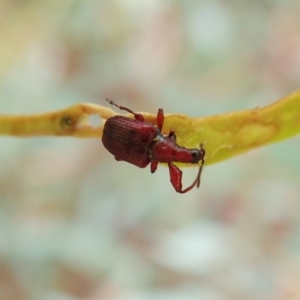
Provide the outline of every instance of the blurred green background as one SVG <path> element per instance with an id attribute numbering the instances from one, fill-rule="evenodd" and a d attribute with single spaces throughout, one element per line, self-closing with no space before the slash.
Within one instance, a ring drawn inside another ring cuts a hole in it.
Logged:
<path id="1" fill-rule="evenodd" d="M 0 299 L 93 300 L 109 299 L 114 300 L 165 300 L 300 299 L 300 142 L 297 138 L 261 149 L 204 169 L 201 188 L 184 195 L 176 194 L 169 181 L 168 169 L 160 166 L 155 174 L 123 162 L 117 162 L 103 147 L 100 139 L 44 138 L 0 138 Z M 46 112 L 81 102 L 90 102 L 106 106 L 105 97 L 136 111 L 156 112 L 160 106 L 165 112 L 202 116 L 266 105 L 300 88 L 300 2 L 296 0 L 279 1 L 263 0 L 239 1 L 235 0 L 169 1 L 164 0 L 58 1 L 52 0 L 34 1 L 0 0 L 0 114 L 12 113 L 16 114 Z M 189 185 L 196 175 L 197 169 L 184 169 L 184 186 Z"/>

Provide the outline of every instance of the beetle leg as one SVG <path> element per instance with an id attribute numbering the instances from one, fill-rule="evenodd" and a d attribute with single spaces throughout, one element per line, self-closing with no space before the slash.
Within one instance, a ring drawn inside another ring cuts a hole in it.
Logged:
<path id="1" fill-rule="evenodd" d="M 152 172 L 153 174 L 156 170 L 158 165 L 158 162 L 156 161 L 152 161 L 150 165 L 151 174 Z"/>
<path id="2" fill-rule="evenodd" d="M 157 116 L 157 124 L 160 131 L 162 131 L 162 129 L 164 121 L 164 116 L 163 109 L 160 108 L 158 111 Z"/>
<path id="3" fill-rule="evenodd" d="M 177 192 L 181 192 L 182 188 L 182 171 L 172 163 L 170 163 L 168 164 L 170 176 L 170 180 L 173 186 L 176 191 Z"/>
<path id="4" fill-rule="evenodd" d="M 168 137 L 171 138 L 173 138 L 176 142 L 176 135 L 174 130 L 171 130 L 169 133 Z"/>
<path id="5" fill-rule="evenodd" d="M 135 119 L 140 121 L 144 122 L 144 116 L 142 114 L 136 113 L 131 110 L 130 109 L 123 106 L 121 106 L 117 104 L 112 100 L 108 99 L 105 100 L 108 102 L 108 103 L 117 107 L 121 110 L 124 110 L 134 115 Z"/>
<path id="6" fill-rule="evenodd" d="M 200 185 L 200 179 L 202 171 L 204 160 L 202 160 L 202 163 L 200 167 L 196 178 L 192 184 L 183 190 L 182 189 L 182 171 L 176 166 L 172 163 L 168 163 L 170 175 L 170 180 L 176 192 L 181 193 L 185 193 L 189 191 L 195 186 L 197 186 L 197 189 Z"/>

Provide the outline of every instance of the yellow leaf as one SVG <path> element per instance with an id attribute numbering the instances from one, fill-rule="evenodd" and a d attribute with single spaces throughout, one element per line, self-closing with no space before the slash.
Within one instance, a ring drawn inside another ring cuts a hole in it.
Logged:
<path id="1" fill-rule="evenodd" d="M 298 135 L 300 132 L 300 90 L 268 106 L 241 111 L 198 118 L 192 118 L 184 115 L 176 114 L 166 114 L 163 128 L 163 132 L 167 134 L 171 129 L 176 132 L 177 140 L 179 145 L 189 148 L 198 148 L 202 142 L 206 151 L 205 164 L 212 164 L 229 158 L 261 146 L 276 142 Z M 19 137 L 42 136 L 46 135 L 51 136 L 70 136 L 84 138 L 90 138 L 94 137 L 101 138 L 104 124 L 107 119 L 118 114 L 110 108 L 93 104 L 85 103 L 81 103 L 65 109 L 48 113 L 36 115 L 4 116 L 0 116 L 0 135 L 7 135 Z M 99 115 L 103 122 L 99 127 L 93 127 L 89 122 L 89 117 L 94 114 Z M 156 114 L 142 113 L 146 121 L 156 124 Z M 186 164 L 186 166 L 198 166 L 196 165 Z M 134 116 L 126 114 L 129 118 Z"/>

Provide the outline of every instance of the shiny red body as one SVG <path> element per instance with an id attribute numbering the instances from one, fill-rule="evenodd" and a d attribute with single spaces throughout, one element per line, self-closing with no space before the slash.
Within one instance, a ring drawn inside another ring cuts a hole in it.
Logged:
<path id="1" fill-rule="evenodd" d="M 150 163 L 151 172 L 154 173 L 157 167 L 158 163 L 168 163 L 170 174 L 170 179 L 173 186 L 178 193 L 185 193 L 195 186 L 199 187 L 200 183 L 200 177 L 204 160 L 205 152 L 202 146 L 198 149 L 188 149 L 177 145 L 175 131 L 170 131 L 169 135 L 163 135 L 161 132 L 164 120 L 163 110 L 159 109 L 157 116 L 157 121 L 158 127 L 150 123 L 144 121 L 144 117 L 140 114 L 136 113 L 125 107 L 120 106 L 109 100 L 106 100 L 111 104 L 116 106 L 133 114 L 136 119 L 132 119 L 122 116 L 115 116 L 108 119 L 104 126 L 102 141 L 104 146 L 109 152 L 113 154 L 116 160 L 128 162 L 142 168 L 146 167 Z M 201 160 L 202 162 L 195 180 L 187 189 L 182 190 L 182 171 L 172 163 L 179 162 L 196 164 Z"/>
<path id="2" fill-rule="evenodd" d="M 159 134 L 159 130 L 150 123 L 143 122 L 122 116 L 114 116 L 107 120 L 104 127 L 102 141 L 106 149 L 115 156 L 115 160 L 122 160 L 130 163 L 142 168 L 146 167 L 151 161 L 149 155 L 149 150 L 154 139 Z"/>

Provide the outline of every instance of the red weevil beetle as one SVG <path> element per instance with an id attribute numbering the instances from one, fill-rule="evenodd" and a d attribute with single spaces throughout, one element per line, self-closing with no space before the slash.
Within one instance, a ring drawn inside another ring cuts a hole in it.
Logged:
<path id="1" fill-rule="evenodd" d="M 204 162 L 205 151 L 200 143 L 200 149 L 189 149 L 179 146 L 176 142 L 176 137 L 175 133 L 172 129 L 167 136 L 161 133 L 164 121 L 164 114 L 161 108 L 157 112 L 157 127 L 151 123 L 145 121 L 143 115 L 135 112 L 125 107 L 118 105 L 111 100 L 105 99 L 108 103 L 128 112 L 134 115 L 134 119 L 119 115 L 107 119 L 104 126 L 102 140 L 104 147 L 114 156 L 117 161 L 125 161 L 142 168 L 146 167 L 150 162 L 150 169 L 153 174 L 156 170 L 159 163 L 167 163 L 169 168 L 170 180 L 177 193 L 186 193 L 195 186 L 199 187 L 201 174 Z M 201 159 L 201 164 L 196 178 L 192 184 L 186 188 L 182 190 L 182 171 L 172 163 L 175 162 L 197 164 Z"/>

